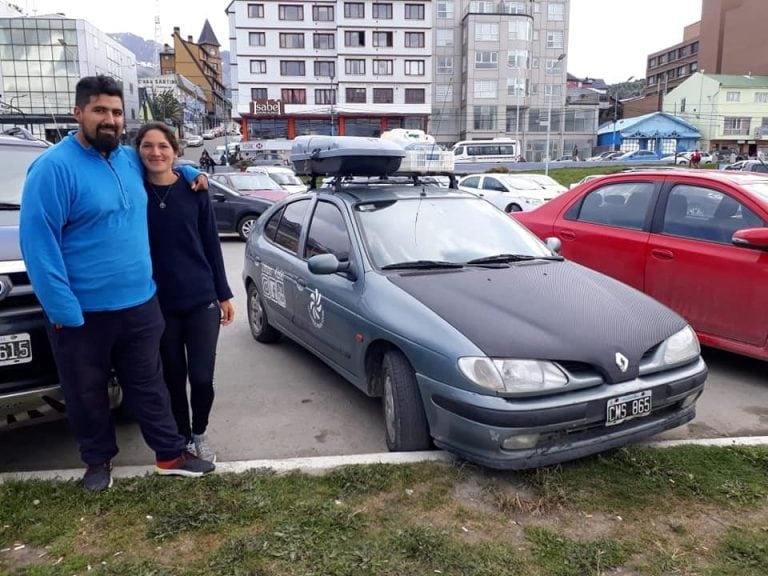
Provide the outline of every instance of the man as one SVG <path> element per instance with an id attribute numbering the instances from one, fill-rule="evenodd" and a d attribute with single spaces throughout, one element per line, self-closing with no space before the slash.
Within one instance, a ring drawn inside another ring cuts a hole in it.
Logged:
<path id="1" fill-rule="evenodd" d="M 87 491 L 102 491 L 112 486 L 111 462 L 118 451 L 108 397 L 107 380 L 113 366 L 123 389 L 124 403 L 139 424 L 145 441 L 156 453 L 156 473 L 197 477 L 214 469 L 214 465 L 186 452 L 185 440 L 177 431 L 161 369 L 159 345 L 164 326 L 152 277 L 147 225 L 147 200 L 139 157 L 132 148 L 118 145 L 124 126 L 122 88 L 110 77 L 98 76 L 81 78 L 76 87 L 74 115 L 79 127 L 31 164 L 24 187 L 20 220 L 21 249 L 32 284 L 49 320 L 48 331 L 66 403 L 68 418 L 79 444 L 81 456 L 87 467 L 82 484 Z M 183 170 L 185 178 L 198 176 L 197 170 Z"/>

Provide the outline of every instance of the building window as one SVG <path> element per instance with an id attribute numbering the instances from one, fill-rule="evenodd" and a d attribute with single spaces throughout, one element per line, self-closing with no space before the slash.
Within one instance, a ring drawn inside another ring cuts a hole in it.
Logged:
<path id="1" fill-rule="evenodd" d="M 650 68 L 654 68 L 656 65 L 657 61 L 655 57 L 649 59 L 648 67 Z"/>
<path id="2" fill-rule="evenodd" d="M 697 71 L 698 70 L 698 66 L 697 62 L 694 62 L 690 64 L 689 69 L 690 67 L 690 72 L 693 73 Z"/>
<path id="3" fill-rule="evenodd" d="M 699 42 L 695 42 L 691 44 L 690 51 L 691 54 L 697 54 L 699 49 Z"/>
<path id="4" fill-rule="evenodd" d="M 303 6 L 299 5 L 284 5 L 280 4 L 279 7 L 279 19 L 285 21 L 303 21 Z"/>
<path id="5" fill-rule="evenodd" d="M 498 23 L 475 23 L 475 41 L 499 41 L 499 27 Z"/>
<path id="6" fill-rule="evenodd" d="M 416 48 L 423 48 L 425 45 L 425 36 L 424 32 L 405 32 L 405 47 Z"/>
<path id="7" fill-rule="evenodd" d="M 529 20 L 525 19 L 526 20 L 514 20 L 509 22 L 508 38 L 511 40 L 516 40 L 531 41 L 531 32 L 532 28 Z"/>
<path id="8" fill-rule="evenodd" d="M 726 117 L 724 120 L 724 129 L 723 131 L 724 135 L 749 135 L 750 123 L 751 119 L 747 117 Z"/>
<path id="9" fill-rule="evenodd" d="M 736 91 L 728 91 L 726 94 L 726 101 L 729 102 L 739 102 L 740 100 L 740 92 Z"/>
<path id="10" fill-rule="evenodd" d="M 557 21 L 559 22 L 564 20 L 564 4 L 560 4 L 548 3 L 548 21 Z"/>
<path id="11" fill-rule="evenodd" d="M 304 33 L 279 33 L 279 42 L 280 48 L 286 48 L 291 49 L 304 48 Z"/>
<path id="12" fill-rule="evenodd" d="M 393 16 L 392 5 L 391 3 L 372 3 L 372 15 L 374 19 L 392 19 Z"/>
<path id="13" fill-rule="evenodd" d="M 335 20 L 334 6 L 313 6 L 312 9 L 313 17 L 313 21 L 331 22 Z"/>
<path id="14" fill-rule="evenodd" d="M 265 36 L 265 32 L 249 32 L 249 46 L 266 46 Z"/>
<path id="15" fill-rule="evenodd" d="M 335 35 L 327 33 L 314 33 L 313 36 L 313 47 L 316 49 L 335 49 Z"/>
<path id="16" fill-rule="evenodd" d="M 546 65 L 546 74 L 551 75 L 559 75 L 562 70 L 562 61 L 555 59 L 548 59 Z"/>
<path id="17" fill-rule="evenodd" d="M 345 59 L 345 70 L 346 74 L 351 75 L 365 75 L 365 59 Z"/>
<path id="18" fill-rule="evenodd" d="M 475 130 L 486 130 L 491 131 L 496 130 L 497 114 L 497 107 L 494 105 L 490 105 L 486 106 L 473 106 L 473 124 Z"/>
<path id="19" fill-rule="evenodd" d="M 437 2 L 437 19 L 453 19 L 454 15 L 454 4 L 453 0 L 442 0 Z"/>
<path id="20" fill-rule="evenodd" d="M 393 103 L 394 100 L 393 95 L 393 88 L 373 88 L 373 103 Z"/>
<path id="21" fill-rule="evenodd" d="M 251 100 L 264 100 L 268 99 L 268 92 L 267 88 L 251 88 Z"/>
<path id="22" fill-rule="evenodd" d="M 405 60 L 405 65 L 404 67 L 405 75 L 423 76 L 425 72 L 425 62 L 422 60 Z"/>
<path id="23" fill-rule="evenodd" d="M 436 46 L 440 47 L 453 46 L 454 44 L 454 30 L 452 29 L 438 28 L 436 31 Z"/>
<path id="24" fill-rule="evenodd" d="M 422 4 L 405 4 L 405 20 L 425 20 L 425 6 Z"/>
<path id="25" fill-rule="evenodd" d="M 328 77 L 332 78 L 336 76 L 335 71 L 335 61 L 316 61 L 314 64 L 314 75 L 317 77 Z"/>
<path id="26" fill-rule="evenodd" d="M 498 97 L 497 80 L 475 80 L 474 85 L 474 98 L 481 99 L 494 99 Z"/>
<path id="27" fill-rule="evenodd" d="M 562 49 L 563 47 L 564 36 L 563 31 L 547 31 L 547 49 Z"/>
<path id="28" fill-rule="evenodd" d="M 686 56 L 686 47 L 682 47 L 678 49 L 678 58 L 682 58 Z"/>
<path id="29" fill-rule="evenodd" d="M 332 89 L 315 89 L 315 104 L 336 104 L 336 91 Z"/>
<path id="30" fill-rule="evenodd" d="M 350 47 L 360 47 L 365 46 L 365 35 L 364 31 L 345 31 L 345 46 Z"/>
<path id="31" fill-rule="evenodd" d="M 470 2 L 469 12 L 474 13 L 492 13 L 496 11 L 496 2 L 488 1 L 475 1 Z"/>
<path id="32" fill-rule="evenodd" d="M 374 47 L 393 47 L 393 32 L 384 32 L 374 31 L 372 40 Z"/>
<path id="33" fill-rule="evenodd" d="M 475 54 L 475 69 L 497 69 L 498 65 L 498 53 L 494 51 L 477 51 Z"/>
<path id="34" fill-rule="evenodd" d="M 509 14 L 528 14 L 526 7 L 526 2 L 514 1 L 503 2 L 502 8 L 503 12 Z"/>
<path id="35" fill-rule="evenodd" d="M 514 77 L 507 77 L 507 94 L 518 98 L 527 96 L 526 80 L 522 78 Z"/>
<path id="36" fill-rule="evenodd" d="M 529 65 L 529 56 L 527 50 L 510 50 L 508 53 L 508 67 L 511 68 L 523 69 L 527 69 Z"/>
<path id="37" fill-rule="evenodd" d="M 280 61 L 281 76 L 305 76 L 305 61 Z"/>
<path id="38" fill-rule="evenodd" d="M 267 64 L 266 60 L 250 60 L 250 70 L 251 74 L 267 74 Z"/>
<path id="39" fill-rule="evenodd" d="M 346 88 L 346 92 L 345 94 L 347 103 L 366 103 L 366 88 Z"/>
<path id="40" fill-rule="evenodd" d="M 283 103 L 288 104 L 306 104 L 306 89 L 285 89 L 285 88 L 281 90 L 281 98 Z"/>
<path id="41" fill-rule="evenodd" d="M 437 74 L 452 74 L 454 69 L 454 61 L 453 56 L 448 56 L 446 57 L 437 57 Z"/>
<path id="42" fill-rule="evenodd" d="M 373 75 L 393 75 L 393 60 L 379 60 L 373 59 Z"/>
<path id="43" fill-rule="evenodd" d="M 264 18 L 264 4 L 247 4 L 247 14 L 248 18 Z"/>
<path id="44" fill-rule="evenodd" d="M 360 2 L 344 2 L 344 14 L 345 18 L 356 19 L 360 19 L 365 17 L 364 3 Z"/>
<path id="45" fill-rule="evenodd" d="M 754 98 L 754 102 L 757 103 L 763 104 L 768 103 L 768 92 L 756 92 Z"/>
<path id="46" fill-rule="evenodd" d="M 405 88 L 405 104 L 421 104 L 425 103 L 425 89 L 419 88 L 420 89 L 412 88 Z"/>
<path id="47" fill-rule="evenodd" d="M 435 100 L 438 102 L 451 102 L 453 99 L 453 86 L 450 84 L 438 84 L 435 88 Z"/>

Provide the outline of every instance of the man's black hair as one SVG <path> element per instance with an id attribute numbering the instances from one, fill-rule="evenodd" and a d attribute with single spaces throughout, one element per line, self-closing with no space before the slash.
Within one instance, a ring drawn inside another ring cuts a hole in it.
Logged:
<path id="1" fill-rule="evenodd" d="M 122 87 L 114 78 L 103 75 L 89 76 L 81 78 L 76 85 L 75 104 L 79 108 L 84 109 L 90 101 L 93 96 L 97 97 L 101 95 L 113 96 L 117 96 L 124 101 Z"/>

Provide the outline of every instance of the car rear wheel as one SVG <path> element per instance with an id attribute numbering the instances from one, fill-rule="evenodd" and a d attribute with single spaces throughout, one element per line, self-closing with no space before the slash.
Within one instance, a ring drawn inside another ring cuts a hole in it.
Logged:
<path id="1" fill-rule="evenodd" d="M 255 340 L 262 343 L 271 343 L 277 341 L 280 337 L 280 332 L 269 324 L 265 308 L 255 283 L 251 283 L 247 289 L 247 311 L 250 331 Z"/>
<path id="2" fill-rule="evenodd" d="M 387 445 L 390 451 L 413 451 L 430 449 L 431 440 L 426 416 L 413 369 L 403 354 L 396 350 L 391 350 L 384 355 L 382 370 L 384 388 L 383 401 Z"/>
<path id="3" fill-rule="evenodd" d="M 237 226 L 237 232 L 242 241 L 246 241 L 253 230 L 258 219 L 259 215 L 247 215 L 240 220 Z"/>
<path id="4" fill-rule="evenodd" d="M 513 204 L 507 205 L 504 210 L 507 213 L 515 212 L 519 212 L 523 210 L 522 209 L 518 204 L 514 203 Z"/>

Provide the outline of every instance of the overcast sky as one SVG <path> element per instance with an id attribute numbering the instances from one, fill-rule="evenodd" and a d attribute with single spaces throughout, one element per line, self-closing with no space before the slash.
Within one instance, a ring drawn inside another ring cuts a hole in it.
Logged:
<path id="1" fill-rule="evenodd" d="M 646 55 L 682 41 L 683 27 L 700 19 L 702 0 L 571 0 L 570 37 L 567 53 L 568 71 L 576 76 L 602 78 L 609 83 L 621 82 L 632 76 L 639 79 L 645 76 Z M 163 42 L 169 42 L 174 26 L 179 26 L 183 37 L 190 35 L 197 39 L 207 17 L 223 49 L 229 50 L 229 27 L 225 10 L 230 2 L 221 0 L 127 0 L 119 2 L 111 0 L 12 0 L 30 13 L 63 12 L 69 17 L 86 19 L 105 32 L 131 32 L 146 39 L 154 39 L 156 7 L 159 3 Z"/>

